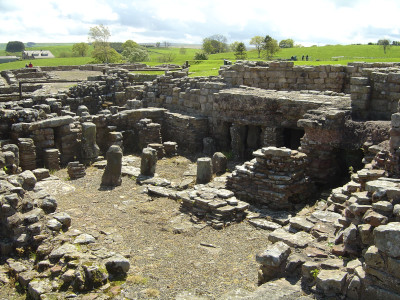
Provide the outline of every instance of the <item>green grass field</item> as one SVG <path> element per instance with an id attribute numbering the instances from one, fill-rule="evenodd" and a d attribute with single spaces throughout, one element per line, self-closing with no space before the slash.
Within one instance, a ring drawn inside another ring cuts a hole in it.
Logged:
<path id="1" fill-rule="evenodd" d="M 331 45 L 318 47 L 317 46 L 296 48 L 282 49 L 274 56 L 274 59 L 288 59 L 292 56 L 297 56 L 296 65 L 307 65 L 338 64 L 345 65 L 349 62 L 359 61 L 370 62 L 400 62 L 400 47 L 392 46 L 385 54 L 380 46 L 374 45 Z M 143 63 L 153 66 L 164 63 L 167 58 L 171 59 L 170 63 L 182 65 L 185 61 L 189 61 L 190 67 L 190 76 L 205 76 L 218 75 L 218 71 L 224 59 L 235 61 L 235 57 L 233 52 L 224 53 L 209 55 L 209 59 L 205 61 L 194 61 L 193 59 L 196 52 L 200 52 L 200 49 L 184 48 L 174 48 L 150 48 L 149 51 L 150 60 Z M 49 50 L 57 57 L 53 59 L 42 59 L 33 61 L 34 66 L 80 65 L 90 63 L 93 59 L 90 57 L 61 57 L 59 56 L 72 55 L 72 44 L 38 44 L 33 47 L 26 50 Z M 0 70 L 23 68 L 28 61 L 17 61 L 15 62 L 0 64 Z M 262 60 L 255 49 L 247 52 L 247 60 Z M 0 47 L 0 55 L 6 55 L 4 49 L 6 44 L 0 44 L 4 47 Z M 309 55 L 309 61 L 300 61 L 303 55 Z"/>

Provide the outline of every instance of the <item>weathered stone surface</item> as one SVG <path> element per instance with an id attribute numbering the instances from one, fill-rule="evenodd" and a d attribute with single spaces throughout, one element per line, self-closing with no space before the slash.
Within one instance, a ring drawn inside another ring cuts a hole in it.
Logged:
<path id="1" fill-rule="evenodd" d="M 121 185 L 122 181 L 121 177 L 122 163 L 122 158 L 123 154 L 121 148 L 117 145 L 112 145 L 107 152 L 106 157 L 107 155 L 107 165 L 103 174 L 102 179 L 102 185 L 109 186 L 117 186 Z"/>
<path id="2" fill-rule="evenodd" d="M 108 272 L 113 275 L 120 275 L 128 272 L 130 267 L 130 263 L 128 259 L 127 259 L 121 255 L 117 254 L 109 258 L 105 261 L 105 265 L 107 269 Z"/>
<path id="3" fill-rule="evenodd" d="M 51 291 L 52 287 L 51 282 L 47 279 L 34 279 L 36 280 L 31 280 L 28 285 L 28 293 L 34 300 L 38 300 L 42 299 L 41 295 Z"/>
<path id="4" fill-rule="evenodd" d="M 290 226 L 298 230 L 302 230 L 308 232 L 313 228 L 314 224 L 314 223 L 307 221 L 305 217 L 298 216 L 300 217 L 294 217 L 289 220 Z"/>
<path id="5" fill-rule="evenodd" d="M 70 215 L 64 212 L 60 212 L 53 215 L 53 218 L 60 222 L 64 226 L 69 227 L 71 224 L 72 220 Z"/>
<path id="6" fill-rule="evenodd" d="M 333 212 L 327 211 L 323 211 L 317 210 L 311 214 L 311 219 L 313 220 L 317 220 L 323 222 L 328 222 L 333 223 L 338 220 L 341 216 L 340 214 Z"/>
<path id="7" fill-rule="evenodd" d="M 389 199 L 399 199 L 400 197 L 400 185 L 399 183 L 383 179 L 382 180 L 378 180 L 368 181 L 366 184 L 365 188 L 367 191 L 372 193 L 381 191 L 385 192 Z"/>
<path id="8" fill-rule="evenodd" d="M 281 241 L 288 245 L 292 247 L 299 248 L 303 248 L 313 241 L 313 239 L 311 235 L 305 232 L 298 232 L 294 234 L 293 234 L 282 229 L 278 229 L 269 234 L 268 238 L 271 242 L 275 243 L 276 242 Z"/>
<path id="9" fill-rule="evenodd" d="M 144 148 L 142 152 L 141 161 L 141 168 L 140 170 L 142 175 L 149 176 L 154 176 L 156 167 L 157 159 L 157 152 L 155 149 L 149 148 Z"/>
<path id="10" fill-rule="evenodd" d="M 256 255 L 256 261 L 262 265 L 267 266 L 277 267 L 281 265 L 281 264 L 285 262 L 291 251 L 290 247 L 284 243 L 282 242 L 278 242 L 268 247 L 268 249 Z"/>
<path id="11" fill-rule="evenodd" d="M 29 170 L 26 170 L 18 175 L 22 180 L 22 187 L 27 190 L 31 190 L 35 187 L 37 180 L 33 172 Z"/>
<path id="12" fill-rule="evenodd" d="M 82 125 L 82 134 L 81 155 L 83 160 L 88 162 L 92 162 L 98 157 L 100 149 L 96 143 L 96 126 L 94 123 L 88 122 L 84 122 Z"/>
<path id="13" fill-rule="evenodd" d="M 213 173 L 219 174 L 224 173 L 226 172 L 227 166 L 227 160 L 226 156 L 223 153 L 219 152 L 215 152 L 212 157 Z"/>
<path id="14" fill-rule="evenodd" d="M 213 172 L 212 167 L 212 161 L 211 159 L 207 157 L 202 157 L 204 158 L 199 158 L 197 161 L 197 169 L 196 182 L 199 183 L 207 183 L 211 181 Z"/>
<path id="15" fill-rule="evenodd" d="M 386 225 L 382 225 L 375 228 L 373 232 L 375 244 L 378 249 L 393 258 L 400 257 L 400 222 L 392 222 Z"/>
<path id="16" fill-rule="evenodd" d="M 388 222 L 388 218 L 385 216 L 371 209 L 364 214 L 363 219 L 362 219 L 364 223 L 367 223 L 375 227 L 389 223 Z"/>
<path id="17" fill-rule="evenodd" d="M 68 243 L 64 243 L 64 244 L 57 248 L 53 249 L 49 255 L 49 259 L 52 260 L 57 260 L 64 256 L 64 255 L 73 253 L 77 251 L 77 249 L 75 245 Z"/>
<path id="18" fill-rule="evenodd" d="M 96 240 L 92 235 L 88 234 L 81 234 L 75 238 L 74 243 L 75 244 L 86 244 L 95 243 L 96 241 Z"/>
<path id="19" fill-rule="evenodd" d="M 329 295 L 336 294 L 340 294 L 343 290 L 346 279 L 347 273 L 342 271 L 334 270 L 321 270 L 317 276 L 316 280 L 317 288 L 321 289 L 325 294 Z"/>
<path id="20" fill-rule="evenodd" d="M 282 226 L 276 223 L 263 219 L 250 219 L 248 222 L 255 227 L 260 228 L 266 230 L 275 230 L 282 227 Z"/>

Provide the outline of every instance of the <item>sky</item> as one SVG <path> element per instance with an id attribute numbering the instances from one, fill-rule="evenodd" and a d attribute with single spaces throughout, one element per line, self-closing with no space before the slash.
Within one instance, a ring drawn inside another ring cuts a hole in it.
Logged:
<path id="1" fill-rule="evenodd" d="M 15 41 L 43 43 L 70 43 L 87 42 L 89 29 L 100 24 L 107 26 L 111 33 L 110 42 L 124 42 L 129 39 L 139 43 L 150 43 L 163 42 L 187 44 L 201 44 L 203 39 L 215 34 L 223 34 L 229 42 L 240 41 L 248 44 L 251 38 L 258 35 L 263 36 L 269 35 L 278 41 L 290 38 L 302 45 L 350 44 L 376 42 L 383 38 L 400 41 L 400 0 L 248 0 L 102 0 L 42 0 L 38 1 L 26 0 L 0 0 L 0 43 Z"/>

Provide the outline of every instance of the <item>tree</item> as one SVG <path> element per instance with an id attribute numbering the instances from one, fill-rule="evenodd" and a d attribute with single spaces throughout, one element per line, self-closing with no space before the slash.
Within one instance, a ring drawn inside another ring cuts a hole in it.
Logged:
<path id="1" fill-rule="evenodd" d="M 11 41 L 7 43 L 6 48 L 6 52 L 21 52 L 25 50 L 25 46 L 23 42 L 17 41 Z"/>
<path id="2" fill-rule="evenodd" d="M 294 40 L 292 39 L 284 39 L 286 40 L 281 40 L 279 43 L 279 47 L 282 48 L 293 48 L 294 46 Z"/>
<path id="3" fill-rule="evenodd" d="M 379 39 L 377 44 L 381 46 L 383 49 L 385 55 L 387 53 L 385 52 L 391 48 L 390 41 L 391 40 L 385 39 L 381 39 L 380 41 Z"/>
<path id="4" fill-rule="evenodd" d="M 103 63 L 107 63 L 111 62 L 109 55 L 113 55 L 115 59 L 115 53 L 119 54 L 115 50 L 111 48 L 108 41 L 111 35 L 108 28 L 102 24 L 90 28 L 89 33 L 89 41 L 93 41 L 94 50 L 92 54 L 96 61 Z M 114 52 L 112 51 L 110 50 L 114 50 Z"/>
<path id="5" fill-rule="evenodd" d="M 119 53 L 122 53 L 123 50 L 122 45 L 124 43 L 118 42 L 113 42 L 109 43 L 110 47 L 114 49 Z"/>
<path id="6" fill-rule="evenodd" d="M 228 51 L 227 38 L 222 35 L 217 34 L 203 39 L 203 49 L 206 53 L 210 54 L 221 53 Z"/>
<path id="7" fill-rule="evenodd" d="M 268 35 L 264 38 L 263 50 L 265 51 L 265 55 L 266 59 L 271 59 L 275 53 L 277 53 L 280 49 L 277 40 L 274 39 Z"/>
<path id="8" fill-rule="evenodd" d="M 149 59 L 148 50 L 135 42 L 131 40 L 127 40 L 126 42 L 122 44 L 122 50 L 123 48 L 122 54 L 125 59 L 130 62 L 134 62 L 145 61 Z"/>
<path id="9" fill-rule="evenodd" d="M 161 43 L 160 42 L 156 42 L 155 46 L 156 44 L 156 48 L 160 48 Z"/>
<path id="10" fill-rule="evenodd" d="M 107 48 L 95 47 L 92 53 L 92 57 L 94 58 L 94 62 L 97 63 L 117 63 L 122 61 L 122 56 L 114 49 L 110 47 Z"/>
<path id="11" fill-rule="evenodd" d="M 236 59 L 246 59 L 247 57 L 246 48 L 243 42 L 239 42 L 236 47 L 234 56 L 235 54 Z"/>
<path id="12" fill-rule="evenodd" d="M 256 49 L 258 52 L 258 58 L 260 58 L 261 50 L 262 52 L 264 42 L 264 38 L 261 36 L 253 36 L 250 41 L 250 45 L 254 45 Z"/>
<path id="13" fill-rule="evenodd" d="M 186 48 L 182 47 L 181 47 L 179 51 L 179 52 L 181 55 L 185 55 L 186 53 Z"/>
<path id="14" fill-rule="evenodd" d="M 88 44 L 83 42 L 81 43 L 77 43 L 72 46 L 72 51 L 74 54 L 74 55 L 83 57 L 87 55 L 89 48 Z"/>
<path id="15" fill-rule="evenodd" d="M 237 47 L 240 42 L 236 41 L 234 42 L 229 45 L 229 49 L 230 51 L 235 52 L 237 48 Z"/>
<path id="16" fill-rule="evenodd" d="M 197 52 L 194 57 L 194 60 L 208 60 L 208 57 L 206 53 L 204 52 Z"/>

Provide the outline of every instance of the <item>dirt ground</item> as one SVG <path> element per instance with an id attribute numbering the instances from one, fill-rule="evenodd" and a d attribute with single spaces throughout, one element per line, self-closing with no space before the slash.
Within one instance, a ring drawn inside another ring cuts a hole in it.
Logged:
<path id="1" fill-rule="evenodd" d="M 67 180 L 66 168 L 53 174 L 75 188 L 74 192 L 60 194 L 55 190 L 59 212 L 66 212 L 72 216 L 71 230 L 79 230 L 93 235 L 100 245 L 112 251 L 121 253 L 130 259 L 131 266 L 126 282 L 120 285 L 120 296 L 129 299 L 174 299 L 178 296 L 191 294 L 205 297 L 205 299 L 217 299 L 226 292 L 240 288 L 252 291 L 257 287 L 257 277 L 258 265 L 255 260 L 256 253 L 266 248 L 269 243 L 266 232 L 255 228 L 246 221 L 229 226 L 221 230 L 216 230 L 208 226 L 190 223 L 190 215 L 180 212 L 180 204 L 176 201 L 166 198 L 150 197 L 143 192 L 143 187 L 137 184 L 134 178 L 124 177 L 121 186 L 111 189 L 100 188 L 101 178 L 103 170 L 89 166 L 86 177 L 75 180 Z M 185 178 L 184 173 L 193 169 L 194 164 L 183 156 L 159 160 L 156 171 L 160 177 L 177 182 Z M 100 75 L 102 72 L 79 71 L 68 71 L 50 72 L 59 79 L 84 80 L 89 76 Z M 0 290 L 0 299 L 23 299 L 13 290 L 3 286 Z M 71 87 L 72 83 L 44 84 L 46 92 L 56 92 Z M 133 161 L 133 166 L 140 167 L 140 160 L 137 156 Z"/>
<path id="2" fill-rule="evenodd" d="M 125 283 L 120 283 L 117 288 L 119 299 L 174 299 L 178 296 L 196 295 L 205 299 L 218 299 L 225 293 L 239 288 L 250 291 L 257 287 L 257 277 L 258 265 L 255 260 L 255 254 L 268 246 L 267 232 L 253 227 L 246 221 L 226 227 L 221 230 L 215 230 L 203 223 L 197 224 L 191 223 L 189 214 L 181 212 L 179 202 L 168 198 L 152 197 L 143 192 L 144 187 L 137 184 L 135 178 L 123 176 L 122 185 L 114 188 L 105 188 L 100 186 L 103 170 L 95 167 L 88 167 L 86 177 L 70 181 L 65 168 L 53 174 L 66 184 L 75 187 L 74 191 L 61 192 L 53 189 L 58 205 L 57 211 L 68 213 L 72 218 L 72 225 L 68 230 L 79 230 L 93 235 L 97 240 L 99 246 L 124 255 L 130 259 L 131 267 Z M 156 172 L 159 176 L 178 183 L 189 173 L 193 174 L 194 163 L 184 157 L 178 156 L 173 158 L 158 160 Z M 129 157 L 130 166 L 140 167 L 140 157 Z"/>
<path id="3" fill-rule="evenodd" d="M 145 194 L 141 193 L 142 187 L 133 179 L 124 176 L 122 185 L 113 189 L 105 190 L 100 188 L 101 176 L 104 171 L 90 166 L 86 177 L 68 182 L 76 188 L 75 192 L 57 197 L 59 210 L 69 213 L 74 221 L 71 229 L 77 229 L 94 235 L 98 241 L 112 251 L 119 252 L 130 258 L 131 266 L 127 283 L 121 286 L 122 294 L 129 299 L 150 298 L 146 291 L 151 290 L 162 299 L 173 299 L 180 293 L 185 291 L 215 299 L 220 295 L 232 289 L 241 288 L 252 290 L 256 288 L 258 266 L 255 260 L 256 253 L 266 247 L 268 243 L 267 234 L 244 222 L 227 227 L 222 230 L 215 230 L 208 226 L 195 226 L 189 220 L 189 216 L 179 211 L 180 203 L 167 198 L 152 198 Z M 159 160 L 156 171 L 161 177 L 178 182 L 186 170 L 190 169 L 192 162 L 182 157 Z M 62 179 L 68 177 L 64 169 L 55 174 Z M 134 166 L 139 167 L 140 160 L 136 159 Z M 175 233 L 177 229 L 183 233 Z"/>
<path id="4" fill-rule="evenodd" d="M 90 71 L 73 70 L 69 71 L 52 71 L 47 73 L 55 79 L 66 80 L 73 80 L 82 81 L 86 80 L 90 76 L 95 76 L 102 75 L 102 72 L 96 71 Z M 72 86 L 78 83 L 50 83 L 48 84 L 44 83 L 42 89 L 35 91 L 34 94 L 46 92 L 44 93 L 56 93 L 59 91 L 64 91 L 68 90 Z"/>

